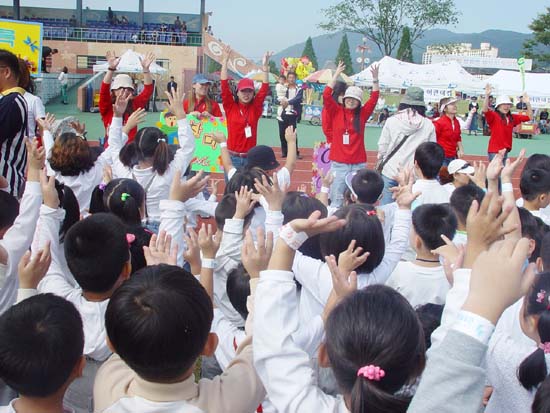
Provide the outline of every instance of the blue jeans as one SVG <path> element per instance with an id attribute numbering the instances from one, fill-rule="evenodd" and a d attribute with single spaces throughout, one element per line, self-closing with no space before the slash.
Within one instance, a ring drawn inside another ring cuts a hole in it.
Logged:
<path id="1" fill-rule="evenodd" d="M 248 163 L 248 160 L 249 159 L 231 155 L 230 157 L 232 162 L 233 166 L 237 169 L 245 167 Z"/>
<path id="2" fill-rule="evenodd" d="M 498 153 L 488 153 L 488 157 L 489 161 L 492 161 L 497 154 Z M 503 163 L 504 165 L 508 157 L 508 153 L 510 152 L 506 152 L 503 158 Z"/>
<path id="3" fill-rule="evenodd" d="M 366 168 L 366 163 L 352 164 L 348 164 L 332 161 L 331 166 L 331 172 L 334 176 L 334 180 L 331 186 L 330 190 L 331 206 L 333 207 L 340 208 L 343 203 L 343 195 L 346 188 L 345 179 L 346 175 L 353 172 Z"/>
<path id="4" fill-rule="evenodd" d="M 446 157 L 443 162 L 442 166 L 448 166 L 450 162 L 453 162 L 451 161 L 458 159 L 455 157 Z"/>
<path id="5" fill-rule="evenodd" d="M 382 192 L 382 196 L 380 202 L 380 206 L 388 204 L 394 202 L 393 197 L 393 193 L 389 190 L 392 188 L 396 186 L 398 186 L 398 182 L 396 180 L 392 179 L 389 178 L 382 174 L 382 178 L 384 182 L 384 187 Z"/>

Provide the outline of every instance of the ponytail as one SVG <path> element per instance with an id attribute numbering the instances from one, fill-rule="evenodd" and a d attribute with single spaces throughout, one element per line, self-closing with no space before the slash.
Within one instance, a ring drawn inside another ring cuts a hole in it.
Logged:
<path id="1" fill-rule="evenodd" d="M 363 377 L 358 376 L 352 389 L 351 394 L 351 413 L 383 413 L 387 412 L 396 413 L 406 413 L 411 400 L 411 397 L 400 396 L 388 393 L 379 387 L 375 382 Z"/>
<path id="2" fill-rule="evenodd" d="M 120 154 L 120 159 L 123 164 L 128 167 L 133 167 L 140 161 L 151 160 L 153 165 L 153 171 L 160 175 L 164 174 L 173 158 L 173 156 L 167 143 L 167 136 L 159 129 L 155 127 L 146 127 L 139 130 L 133 142 L 125 146 Z"/>
<path id="3" fill-rule="evenodd" d="M 160 139 L 156 148 L 153 155 L 153 170 L 160 175 L 164 175 L 171 161 L 170 156 L 170 150 L 165 138 L 160 138 Z"/>
<path id="4" fill-rule="evenodd" d="M 539 387 L 535 394 L 532 406 L 532 413 L 546 413 L 550 411 L 550 378 L 547 376 Z"/>
<path id="5" fill-rule="evenodd" d="M 135 141 L 127 144 L 121 149 L 119 155 L 119 159 L 123 165 L 129 168 L 133 168 L 137 164 L 139 160 L 138 149 L 137 145 Z"/>
<path id="6" fill-rule="evenodd" d="M 106 186 L 103 195 L 103 202 L 106 210 L 117 216 L 127 225 L 134 225 L 141 226 L 141 213 L 140 208 L 143 204 L 145 199 L 145 194 L 144 190 L 138 182 L 130 179 L 115 179 Z"/>
<path id="7" fill-rule="evenodd" d="M 106 186 L 104 184 L 100 184 L 95 187 L 92 193 L 90 200 L 89 212 L 90 214 L 103 213 L 108 212 L 107 208 L 106 208 L 103 200 L 104 192 Z"/>

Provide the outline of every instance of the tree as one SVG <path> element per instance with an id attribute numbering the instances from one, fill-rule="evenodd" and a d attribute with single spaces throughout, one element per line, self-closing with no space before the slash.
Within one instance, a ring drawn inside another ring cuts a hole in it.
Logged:
<path id="1" fill-rule="evenodd" d="M 348 75 L 353 75 L 353 65 L 347 34 L 344 33 L 338 49 L 338 52 L 334 62 L 338 62 L 342 61 L 346 67 L 344 73 Z"/>
<path id="2" fill-rule="evenodd" d="M 410 36 L 410 29 L 404 26 L 402 35 L 401 40 L 397 53 L 397 59 L 407 62 L 413 62 L 413 57 L 412 46 Z"/>
<path id="3" fill-rule="evenodd" d="M 269 72 L 275 75 L 280 75 L 280 72 L 278 68 L 277 67 L 276 63 L 274 61 L 270 60 L 269 63 Z"/>
<path id="4" fill-rule="evenodd" d="M 459 14 L 453 0 L 340 0 L 338 4 L 322 10 L 326 20 L 318 25 L 322 29 L 331 32 L 342 30 L 349 32 L 359 33 L 373 42 L 383 55 L 391 55 L 399 43 L 400 36 L 405 26 L 410 27 L 410 38 L 413 45 L 426 31 L 435 26 L 443 26 L 457 23 Z"/>
<path id="5" fill-rule="evenodd" d="M 306 41 L 304 49 L 301 55 L 302 56 L 307 56 L 310 60 L 315 70 L 318 70 L 319 68 L 317 59 L 313 45 L 311 37 L 308 37 Z"/>
<path id="6" fill-rule="evenodd" d="M 539 14 L 528 27 L 533 31 L 533 37 L 524 43 L 524 49 L 525 57 L 534 59 L 534 68 L 537 70 L 550 71 L 550 7 L 547 7 L 546 14 Z"/>

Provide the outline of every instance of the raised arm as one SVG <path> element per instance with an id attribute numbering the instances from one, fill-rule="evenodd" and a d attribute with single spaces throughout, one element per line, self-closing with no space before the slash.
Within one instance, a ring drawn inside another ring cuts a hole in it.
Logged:
<path id="1" fill-rule="evenodd" d="M 263 83 L 269 84 L 269 61 L 270 59 L 273 54 L 273 52 L 265 52 L 262 61 L 263 79 Z"/>
<path id="2" fill-rule="evenodd" d="M 106 57 L 108 64 L 108 69 L 104 76 L 103 81 L 103 83 L 111 85 L 110 84 L 112 81 L 114 74 L 116 71 L 121 58 L 120 57 L 116 57 L 116 55 L 114 51 L 107 51 L 106 56 Z"/>
<path id="3" fill-rule="evenodd" d="M 491 85 L 489 84 L 487 84 L 485 88 L 485 97 L 482 108 L 482 112 L 484 113 L 488 112 L 489 108 L 489 102 L 492 89 Z"/>
<path id="4" fill-rule="evenodd" d="M 288 126 L 285 132 L 285 140 L 287 141 L 288 151 L 286 160 L 285 167 L 289 172 L 291 175 L 295 168 L 297 159 L 297 144 L 296 146 L 297 139 L 297 135 L 296 131 L 293 126 Z"/>
<path id="5" fill-rule="evenodd" d="M 527 106 L 527 116 L 532 120 L 534 119 L 533 110 L 530 102 L 530 98 L 527 92 L 523 92 L 524 103 L 525 102 Z"/>
<path id="6" fill-rule="evenodd" d="M 219 144 L 223 169 L 228 176 L 228 179 L 231 179 L 230 172 L 235 169 L 232 163 L 231 158 L 229 152 L 227 148 L 227 138 L 225 134 L 221 132 L 215 132 L 213 135 L 213 139 Z"/>
<path id="7" fill-rule="evenodd" d="M 150 65 L 154 62 L 156 58 L 153 52 L 148 52 L 143 58 L 139 58 L 143 69 L 144 79 L 144 85 L 149 85 L 153 84 L 152 77 L 150 70 Z"/>
<path id="8" fill-rule="evenodd" d="M 221 81 L 228 80 L 228 64 L 230 56 L 232 52 L 232 48 L 228 45 L 223 48 L 222 55 L 222 64 L 220 72 L 220 77 Z"/>

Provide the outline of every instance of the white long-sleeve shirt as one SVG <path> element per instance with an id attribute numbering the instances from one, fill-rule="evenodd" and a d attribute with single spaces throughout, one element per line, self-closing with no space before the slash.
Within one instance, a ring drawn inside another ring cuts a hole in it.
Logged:
<path id="1" fill-rule="evenodd" d="M 40 97 L 32 94 L 33 93 L 26 92 L 23 96 L 27 103 L 28 115 L 28 137 L 32 139 L 36 136 L 36 118 L 45 118 L 46 114 L 44 105 Z"/>

